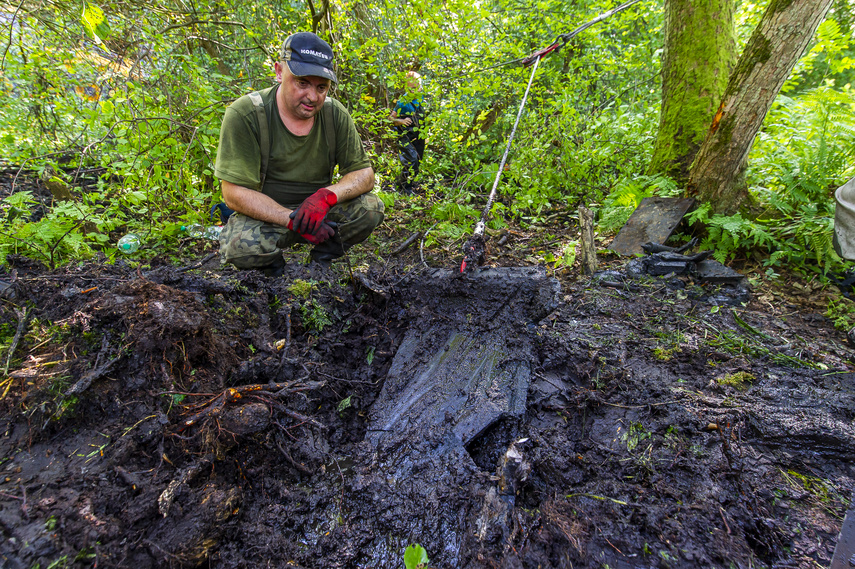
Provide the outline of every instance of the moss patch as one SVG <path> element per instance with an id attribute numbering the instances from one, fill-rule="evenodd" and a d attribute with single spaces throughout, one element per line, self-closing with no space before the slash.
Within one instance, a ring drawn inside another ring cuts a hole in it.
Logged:
<path id="1" fill-rule="evenodd" d="M 753 374 L 743 371 L 725 375 L 716 379 L 716 383 L 720 385 L 733 387 L 738 390 L 743 391 L 749 388 L 756 378 Z"/>

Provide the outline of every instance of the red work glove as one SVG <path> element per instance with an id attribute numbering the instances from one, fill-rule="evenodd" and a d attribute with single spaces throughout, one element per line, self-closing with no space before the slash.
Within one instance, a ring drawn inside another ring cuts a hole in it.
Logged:
<path id="1" fill-rule="evenodd" d="M 314 235 L 331 207 L 337 203 L 337 198 L 336 194 L 326 188 L 321 188 L 309 197 L 295 210 L 292 222 L 288 227 L 302 235 L 309 234 Z"/>
<path id="2" fill-rule="evenodd" d="M 296 232 L 304 239 L 312 245 L 317 245 L 333 237 L 335 233 L 335 229 L 326 222 L 322 222 L 318 228 L 314 233 L 302 233 L 296 230 L 294 219 L 296 215 L 296 211 L 290 214 L 290 218 L 288 225 L 288 229 Z"/>

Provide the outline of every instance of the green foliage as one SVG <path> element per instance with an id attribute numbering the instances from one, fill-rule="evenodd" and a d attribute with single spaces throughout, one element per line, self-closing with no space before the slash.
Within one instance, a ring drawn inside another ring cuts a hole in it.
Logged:
<path id="1" fill-rule="evenodd" d="M 744 335 L 731 331 L 726 333 L 717 329 L 708 321 L 702 322 L 713 334 L 706 339 L 708 344 L 722 351 L 738 356 L 746 355 L 756 358 L 767 358 L 776 364 L 796 367 L 813 368 L 818 367 L 813 362 L 781 352 L 774 348 L 769 348 L 761 342 L 762 338 L 752 335 Z"/>
<path id="2" fill-rule="evenodd" d="M 759 246 L 769 246 L 773 244 L 771 236 L 760 225 L 745 218 L 739 213 L 729 216 L 718 214 L 711 215 L 712 208 L 710 204 L 702 204 L 685 218 L 690 223 L 701 222 L 707 229 L 707 235 L 700 245 L 700 249 L 712 249 L 714 257 L 720 262 L 725 263 L 735 257 L 738 252 L 744 248 Z"/>
<path id="3" fill-rule="evenodd" d="M 627 430 L 626 429 L 621 437 L 627 447 L 628 452 L 632 453 L 639 444 L 641 442 L 652 437 L 651 433 L 640 423 L 636 422 L 632 422 Z"/>
<path id="4" fill-rule="evenodd" d="M 580 243 L 578 240 L 572 240 L 565 243 L 559 250 L 557 255 L 550 252 L 544 253 L 544 262 L 551 264 L 553 269 L 569 268 L 573 266 L 577 257 L 576 250 Z"/>
<path id="5" fill-rule="evenodd" d="M 327 326 L 332 324 L 331 318 L 323 305 L 313 300 L 311 300 L 299 306 L 307 329 L 313 331 L 320 333 Z"/>
<path id="6" fill-rule="evenodd" d="M 825 315 L 832 321 L 836 329 L 847 332 L 855 328 L 855 303 L 848 299 L 842 297 L 836 300 L 832 298 L 829 302 Z"/>
<path id="7" fill-rule="evenodd" d="M 811 502 L 838 519 L 843 519 L 847 501 L 840 490 L 831 481 L 820 478 L 816 476 L 803 474 L 791 469 L 786 471 L 780 470 L 783 479 L 789 487 L 798 493 L 807 492 Z"/>
<path id="8" fill-rule="evenodd" d="M 81 19 L 85 29 L 88 34 L 96 43 L 100 44 L 110 36 L 110 27 L 108 22 L 105 17 L 103 10 L 98 6 L 90 3 L 84 2 L 84 7 Z"/>
<path id="9" fill-rule="evenodd" d="M 344 399 L 340 401 L 337 407 L 337 411 L 340 413 L 344 411 L 352 406 L 352 402 L 351 401 L 352 395 L 350 395 Z"/>
<path id="10" fill-rule="evenodd" d="M 47 567 L 47 569 L 63 569 L 69 566 L 68 556 L 64 555 L 50 563 Z"/>
<path id="11" fill-rule="evenodd" d="M 115 259 L 114 239 L 128 231 L 141 235 L 146 246 L 141 256 L 170 251 L 181 243 L 179 225 L 204 221 L 212 204 L 220 200 L 218 182 L 212 175 L 224 107 L 241 94 L 272 84 L 271 59 L 286 31 L 311 29 L 312 15 L 304 3 L 201 1 L 189 6 L 182 2 L 105 4 L 44 3 L 14 13 L 0 75 L 0 154 L 6 163 L 60 178 L 74 196 L 70 201 L 43 201 L 20 185 L 0 205 L 0 263 L 8 253 L 25 254 L 53 266 L 102 254 Z M 438 222 L 424 241 L 428 247 L 465 239 L 486 204 L 532 68 L 509 64 L 551 43 L 557 37 L 614 5 L 590 1 L 541 0 L 525 7 L 503 2 L 359 2 L 331 0 L 332 35 L 319 30 L 335 46 L 339 82 L 333 95 L 350 110 L 382 184 L 399 173 L 395 134 L 387 119 L 409 69 L 423 74 L 428 150 L 420 168 L 423 185 L 434 188 L 428 200 L 398 200 L 406 206 L 427 211 L 416 223 Z M 523 224 L 542 223 L 556 210 L 575 210 L 579 204 L 600 208 L 600 231 L 615 232 L 645 195 L 676 195 L 680 190 L 667 179 L 644 176 L 658 122 L 658 93 L 663 24 L 662 2 L 634 6 L 589 29 L 541 61 L 499 182 L 489 227 L 497 230 L 511 221 Z M 768 265 L 788 264 L 820 272 L 840 263 L 831 250 L 832 189 L 855 173 L 855 112 L 850 84 L 855 68 L 848 16 L 839 11 L 821 26 L 809 54 L 800 63 L 765 123 L 753 149 L 747 175 L 756 209 L 729 217 L 713 216 L 701 206 L 692 219 L 708 224 L 706 243 L 720 260 L 731 260 L 751 249 L 769 255 Z M 742 40 L 761 16 L 761 5 L 742 5 L 737 19 Z M 568 243 L 559 251 L 543 251 L 543 258 L 557 268 L 572 264 L 576 248 Z M 378 192 L 387 208 L 395 207 L 395 195 Z M 311 316 L 322 327 L 329 318 Z"/>
<path id="12" fill-rule="evenodd" d="M 799 60 L 790 77 L 781 89 L 783 93 L 790 94 L 818 84 L 835 85 L 841 86 L 852 83 L 855 78 L 855 40 L 848 34 L 842 31 L 850 27 L 841 28 L 840 24 L 834 19 L 830 18 L 821 23 L 817 29 L 815 42 L 809 52 Z M 836 13 L 833 17 L 839 17 Z"/>
<path id="13" fill-rule="evenodd" d="M 796 99 L 779 97 L 756 140 L 749 161 L 748 179 L 756 210 L 753 217 L 738 213 L 732 216 L 710 215 L 709 204 L 703 204 L 687 218 L 692 222 L 701 222 L 707 225 L 708 235 L 700 247 L 713 249 L 716 259 L 722 262 L 735 258 L 739 252 L 756 249 L 768 254 L 767 266 L 786 265 L 806 271 L 823 273 L 840 266 L 840 260 L 833 251 L 832 240 L 834 206 L 833 191 L 855 173 L 855 107 L 849 87 L 840 92 L 824 86 L 810 90 Z"/>
<path id="14" fill-rule="evenodd" d="M 405 551 L 404 558 L 404 563 L 405 569 L 422 569 L 426 568 L 429 561 L 426 550 L 419 544 L 417 543 L 408 546 Z"/>
<path id="15" fill-rule="evenodd" d="M 31 193 L 26 191 L 12 194 L 1 203 L 7 221 L 0 233 L 0 257 L 4 258 L 9 253 L 23 254 L 40 260 L 53 267 L 68 260 L 92 257 L 95 248 L 105 245 L 109 240 L 107 233 L 119 224 L 120 217 L 110 215 L 101 207 L 94 203 L 82 203 L 69 200 L 57 203 L 47 214 L 36 221 L 30 221 L 37 204 Z"/>
<path id="16" fill-rule="evenodd" d="M 302 301 L 299 307 L 306 329 L 320 333 L 327 326 L 333 324 L 330 316 L 322 303 L 317 302 L 311 297 L 313 292 L 317 289 L 318 284 L 316 281 L 308 280 L 296 279 L 288 288 L 289 292 Z"/>

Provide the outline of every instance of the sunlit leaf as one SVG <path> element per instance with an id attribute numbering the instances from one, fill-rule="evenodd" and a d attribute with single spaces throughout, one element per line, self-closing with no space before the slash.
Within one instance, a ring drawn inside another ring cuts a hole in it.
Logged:
<path id="1" fill-rule="evenodd" d="M 86 2 L 84 6 L 83 12 L 81 17 L 83 25 L 87 32 L 97 44 L 100 44 L 109 37 L 111 31 L 103 11 L 99 6 Z"/>

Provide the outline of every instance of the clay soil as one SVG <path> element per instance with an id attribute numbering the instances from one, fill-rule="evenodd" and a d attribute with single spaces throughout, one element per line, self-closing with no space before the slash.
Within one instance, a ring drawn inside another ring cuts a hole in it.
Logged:
<path id="1" fill-rule="evenodd" d="M 507 318 L 497 324 L 531 348 L 530 374 L 523 413 L 502 415 L 465 446 L 451 452 L 429 436 L 407 441 L 406 468 L 397 462 L 403 454 L 369 442 L 372 411 L 406 332 L 467 318 L 459 302 L 449 311 L 448 284 L 431 285 L 417 241 L 400 255 L 389 254 L 409 236 L 384 226 L 360 255 L 325 270 L 294 256 L 280 279 L 201 262 L 212 246 L 187 240 L 184 265 L 156 258 L 145 264 L 97 261 L 51 270 L 23 257 L 11 257 L 4 271 L 0 322 L 3 331 L 0 442 L 0 565 L 9 569 L 41 567 L 209 567 L 402 568 L 405 546 L 421 543 L 433 568 L 669 568 L 828 567 L 855 485 L 855 352 L 823 313 L 838 290 L 783 275 L 773 283 L 755 282 L 748 298 L 739 299 L 685 277 L 629 278 L 624 258 L 602 259 L 609 272 L 593 278 L 569 272 L 553 274 L 561 289 L 546 312 L 529 321 Z M 503 246 L 487 242 L 487 265 L 529 266 L 532 234 L 517 232 Z M 454 269 L 460 244 L 427 257 L 429 265 Z"/>

